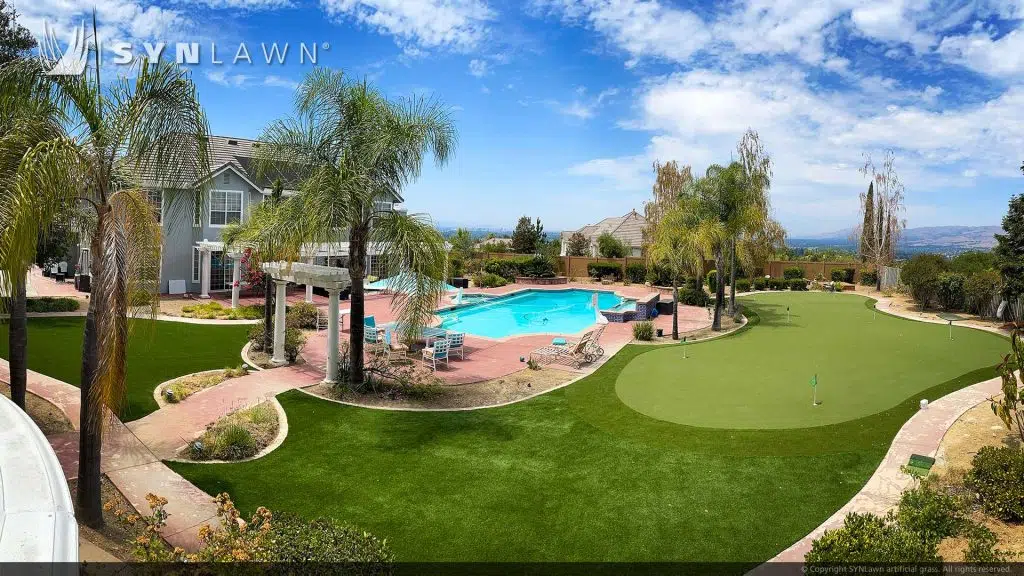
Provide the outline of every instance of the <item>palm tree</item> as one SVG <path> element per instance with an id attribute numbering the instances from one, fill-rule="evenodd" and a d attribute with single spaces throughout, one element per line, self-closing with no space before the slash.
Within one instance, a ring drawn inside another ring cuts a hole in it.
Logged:
<path id="1" fill-rule="evenodd" d="M 699 199 L 690 190 L 670 203 L 667 211 L 660 214 L 657 225 L 649 235 L 652 241 L 648 250 L 648 257 L 650 261 L 667 267 L 671 275 L 674 300 L 672 326 L 672 337 L 675 341 L 679 338 L 678 325 L 678 314 L 679 296 L 678 283 L 680 278 L 689 273 L 698 277 L 702 272 L 704 251 L 709 243 L 710 229 L 700 219 Z"/>
<path id="2" fill-rule="evenodd" d="M 303 205 L 301 243 L 314 244 L 348 241 L 348 268 L 352 279 L 350 384 L 357 388 L 363 385 L 364 285 L 368 247 L 373 244 L 385 271 L 402 272 L 393 303 L 406 338 L 410 338 L 431 319 L 444 285 L 443 280 L 447 264 L 443 238 L 425 217 L 394 211 L 389 207 L 404 187 L 418 176 L 427 154 L 431 154 L 438 166 L 444 165 L 453 153 L 457 137 L 448 109 L 436 101 L 417 98 L 391 102 L 366 81 L 347 81 L 341 72 L 318 68 L 308 74 L 296 92 L 294 117 L 272 123 L 264 132 L 256 169 L 263 176 L 291 174 L 298 183 L 298 194 L 289 200 Z"/>
<path id="3" fill-rule="evenodd" d="M 77 501 L 80 519 L 90 527 L 103 524 L 100 497 L 100 453 L 105 407 L 117 412 L 124 395 L 130 300 L 148 296 L 155 311 L 161 236 L 147 189 L 163 190 L 168 211 L 167 225 L 179 218 L 190 218 L 203 189 L 195 187 L 198 177 L 209 173 L 208 124 L 187 71 L 167 62 L 136 61 L 133 77 L 123 76 L 105 85 L 100 78 L 99 56 L 94 43 L 90 48 L 94 63 L 80 76 L 45 75 L 59 55 L 50 53 L 49 63 L 28 59 L 0 69 L 0 94 L 25 90 L 53 104 L 67 119 L 64 133 L 34 146 L 21 162 L 3 241 L 3 269 L 12 270 L 29 262 L 39 230 L 47 230 L 57 216 L 80 206 L 89 217 L 77 222 L 82 238 L 89 238 L 92 257 L 92 293 L 85 322 L 81 377 L 81 422 Z"/>
<path id="4" fill-rule="evenodd" d="M 744 207 L 742 196 L 743 192 L 743 166 L 736 161 L 727 166 L 713 165 L 708 167 L 705 176 L 696 182 L 696 200 L 693 204 L 693 209 L 697 214 L 703 228 L 707 251 L 714 259 L 716 272 L 715 305 L 712 328 L 716 331 L 721 330 L 721 316 L 725 298 L 724 282 L 725 259 L 728 252 Z"/>
<path id="5" fill-rule="evenodd" d="M 281 181 L 275 181 L 273 188 L 275 192 L 266 200 L 251 208 L 246 220 L 240 223 L 230 225 L 222 231 L 222 239 L 226 247 L 236 250 L 250 250 L 250 266 L 259 266 L 262 261 L 296 261 L 300 256 L 301 235 L 302 209 L 301 202 L 281 199 Z M 267 351 L 272 350 L 273 336 L 274 287 L 270 278 L 264 277 L 264 326 L 263 349 Z"/>
<path id="6" fill-rule="evenodd" d="M 40 142 L 45 141 L 61 133 L 59 112 L 48 101 L 32 97 L 25 93 L 6 93 L 0 97 L 0 229 L 5 233 L 11 230 L 11 208 L 15 191 L 18 167 L 27 152 Z M 0 299 L 0 309 L 7 307 L 9 314 L 9 353 L 11 398 L 20 408 L 25 409 L 27 381 L 27 353 L 28 341 L 26 312 L 27 298 L 26 290 L 28 262 L 20 267 L 4 268 L 0 286 L 9 291 L 8 298 Z M 4 251 L 5 242 L 0 241 L 0 252 Z M 0 261 L 4 261 L 4 256 L 0 253 Z"/>

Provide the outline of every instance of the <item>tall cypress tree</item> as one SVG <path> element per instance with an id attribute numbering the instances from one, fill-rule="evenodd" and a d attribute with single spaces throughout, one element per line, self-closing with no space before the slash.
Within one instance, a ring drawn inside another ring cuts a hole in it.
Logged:
<path id="1" fill-rule="evenodd" d="M 873 251 L 875 227 L 874 216 L 874 195 L 873 182 L 870 182 L 868 190 L 865 197 L 864 212 L 864 219 L 862 227 L 860 243 L 860 252 L 862 262 L 866 261 L 869 254 Z"/>
<path id="2" fill-rule="evenodd" d="M 1013 298 L 1024 295 L 1024 195 L 1014 195 L 1009 202 L 1009 209 L 1002 221 L 1002 227 L 1005 234 L 996 234 L 997 245 L 994 250 L 1003 280 L 1005 297 Z"/>

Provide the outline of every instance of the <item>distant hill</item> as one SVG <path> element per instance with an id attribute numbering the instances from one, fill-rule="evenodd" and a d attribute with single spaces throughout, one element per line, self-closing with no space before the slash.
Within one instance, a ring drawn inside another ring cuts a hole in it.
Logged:
<path id="1" fill-rule="evenodd" d="M 974 250 L 991 250 L 996 244 L 994 235 L 1001 232 L 1001 226 L 938 226 L 932 227 L 907 228 L 903 233 L 896 251 L 901 255 L 923 252 L 935 252 L 951 255 Z M 787 244 L 793 247 L 804 248 L 823 248 L 828 247 L 852 250 L 857 249 L 851 237 L 853 229 L 830 233 L 799 238 L 787 239 Z"/>

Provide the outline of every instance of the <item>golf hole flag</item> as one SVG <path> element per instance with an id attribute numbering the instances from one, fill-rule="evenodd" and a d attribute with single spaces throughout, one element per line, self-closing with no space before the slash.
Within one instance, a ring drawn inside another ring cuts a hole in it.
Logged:
<path id="1" fill-rule="evenodd" d="M 810 381 L 810 384 L 812 388 L 816 388 L 817 384 L 817 374 L 813 375 Z"/>

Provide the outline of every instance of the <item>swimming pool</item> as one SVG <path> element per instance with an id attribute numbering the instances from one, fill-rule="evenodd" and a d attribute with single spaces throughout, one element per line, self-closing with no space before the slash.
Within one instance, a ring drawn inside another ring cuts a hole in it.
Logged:
<path id="1" fill-rule="evenodd" d="M 438 312 L 443 329 L 494 338 L 543 333 L 575 334 L 596 323 L 596 314 L 592 305 L 593 294 L 598 294 L 598 306 L 601 310 L 616 308 L 622 310 L 636 305 L 636 301 L 624 299 L 610 292 L 574 289 L 564 290 L 531 290 L 527 289 L 507 296 L 494 297 L 488 301 Z"/>

